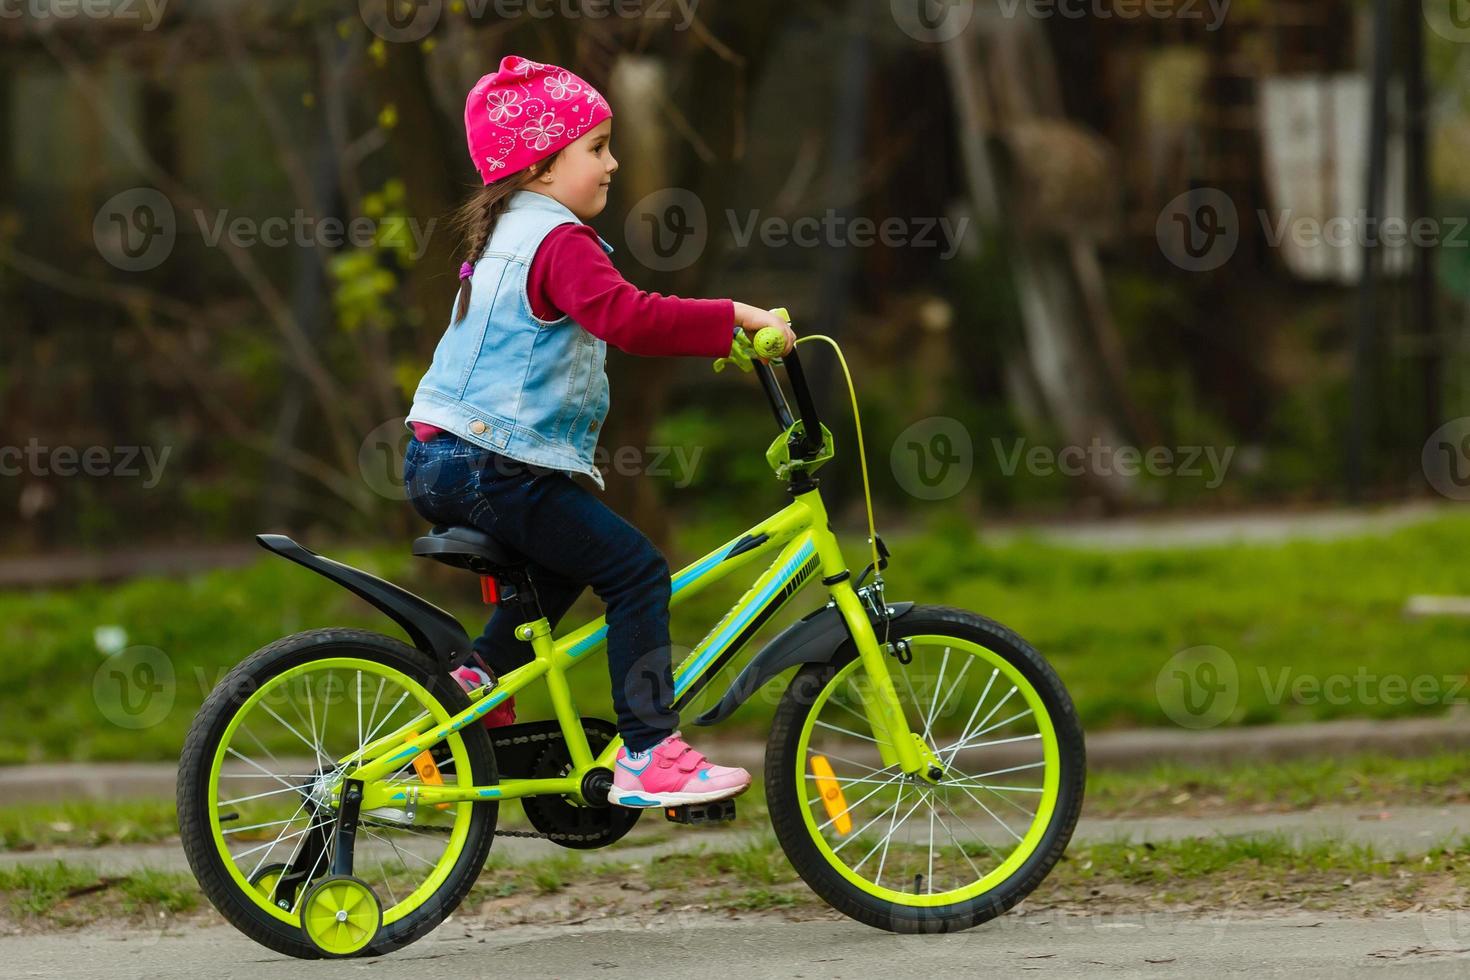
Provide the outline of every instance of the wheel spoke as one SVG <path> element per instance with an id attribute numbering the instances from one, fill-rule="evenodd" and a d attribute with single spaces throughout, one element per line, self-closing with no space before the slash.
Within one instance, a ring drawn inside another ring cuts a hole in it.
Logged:
<path id="1" fill-rule="evenodd" d="M 942 795 L 935 793 L 934 796 L 945 809 L 977 840 L 1003 862 L 1004 858 L 998 850 L 970 827 L 963 817 L 951 808 Z M 977 873 L 977 880 L 985 876 L 971 861 L 971 867 Z M 969 861 L 969 856 L 964 850 L 963 846 L 956 842 L 961 852 Z M 952 831 L 950 838 L 954 839 Z"/>
<path id="2" fill-rule="evenodd" d="M 232 747 L 228 747 L 227 752 L 249 765 L 257 769 L 267 777 L 274 779 L 282 784 L 282 785 L 292 789 L 297 788 L 287 781 L 287 778 L 302 778 L 304 777 L 284 777 L 271 773 L 253 760 L 240 753 Z M 305 778 L 315 778 L 314 774 Z"/>
<path id="3" fill-rule="evenodd" d="M 974 662 L 974 658 L 967 658 L 963 664 L 954 682 L 940 703 L 936 717 L 941 719 L 951 699 L 956 690 L 961 690 L 965 674 Z"/>
<path id="4" fill-rule="evenodd" d="M 906 784 L 900 786 L 898 794 L 891 808 L 892 812 L 888 834 L 875 843 L 866 855 L 852 868 L 854 872 L 858 871 L 867 860 L 888 840 L 892 833 L 894 820 L 896 820 L 899 809 L 908 786 Z"/>
<path id="5" fill-rule="evenodd" d="M 290 792 L 296 792 L 309 788 L 311 784 L 307 783 L 299 786 L 289 786 L 243 797 L 221 801 L 217 805 L 222 808 L 227 806 L 236 805 L 245 802 Z"/>
<path id="6" fill-rule="evenodd" d="M 1028 708 L 1004 720 L 993 724 L 981 730 L 971 733 L 959 742 L 954 743 L 946 748 L 968 748 L 986 744 L 1002 744 L 1000 743 L 973 743 L 968 740 L 978 738 L 1033 713 L 1031 708 Z"/>
<path id="7" fill-rule="evenodd" d="M 885 809 L 856 832 L 849 836 L 832 850 L 834 855 L 849 843 L 859 838 L 864 831 L 874 823 L 881 819 L 883 815 L 887 810 Z"/>
<path id="8" fill-rule="evenodd" d="M 1018 736 L 1002 739 L 976 743 L 971 743 L 957 747 L 957 749 L 979 748 L 1040 739 L 1043 737 L 1040 732 L 1022 736 Z"/>
<path id="9" fill-rule="evenodd" d="M 814 723 L 819 726 L 876 744 L 890 744 L 885 740 L 879 740 L 869 736 L 858 733 L 842 727 L 818 720 Z"/>
<path id="10" fill-rule="evenodd" d="M 258 706 L 294 735 L 308 748 L 312 750 L 314 758 L 318 766 L 322 767 L 322 757 L 319 746 L 314 742 L 309 740 L 294 727 L 287 722 L 268 705 L 263 702 Z M 299 708 L 295 711 L 299 715 Z"/>
<path id="11" fill-rule="evenodd" d="M 898 822 L 896 826 L 891 826 L 883 842 L 883 848 L 874 884 L 881 884 L 882 872 L 889 849 L 889 845 L 894 834 L 923 803 L 924 789 L 918 789 L 919 798 Z"/>
<path id="12" fill-rule="evenodd" d="M 944 653 L 929 712 L 926 716 L 923 737 L 927 743 L 935 714 L 938 707 L 939 691 L 943 686 L 943 680 L 950 653 L 950 647 L 946 646 Z"/>
<path id="13" fill-rule="evenodd" d="M 1014 684 L 1007 693 L 986 716 L 979 724 L 983 727 L 1017 691 L 1017 687 Z M 962 733 L 961 737 L 957 742 L 961 744 L 971 737 L 967 725 L 967 730 Z M 954 749 L 951 753 L 945 760 L 946 765 L 958 750 Z"/>

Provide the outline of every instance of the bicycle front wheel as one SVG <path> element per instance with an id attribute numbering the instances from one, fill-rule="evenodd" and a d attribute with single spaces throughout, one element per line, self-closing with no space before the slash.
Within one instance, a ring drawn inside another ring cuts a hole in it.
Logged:
<path id="1" fill-rule="evenodd" d="M 861 922 L 895 932 L 947 932 L 970 928 L 1010 909 L 1041 882 L 1065 850 L 1080 812 L 1085 776 L 1085 741 L 1071 701 L 1057 674 L 1036 651 L 1012 631 L 972 612 L 936 606 L 917 606 L 889 627 L 888 638 L 909 661 L 887 657 L 900 704 L 927 757 L 943 774 L 933 782 L 901 773 L 885 740 L 869 724 L 867 674 L 850 640 L 828 663 L 806 665 L 792 679 L 777 710 L 766 753 L 765 776 L 773 829 L 793 866 L 812 889 L 837 910 Z"/>

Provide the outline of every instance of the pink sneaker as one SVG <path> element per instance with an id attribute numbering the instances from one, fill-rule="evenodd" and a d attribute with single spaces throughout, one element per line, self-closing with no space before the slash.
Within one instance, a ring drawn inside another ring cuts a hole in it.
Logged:
<path id="1" fill-rule="evenodd" d="M 683 740 L 681 732 L 677 731 L 642 753 L 632 753 L 623 745 L 616 756 L 614 781 L 608 797 L 610 803 L 632 808 L 645 808 L 707 802 L 735 796 L 745 791 L 751 783 L 751 776 L 745 769 L 715 766 Z"/>
<path id="2" fill-rule="evenodd" d="M 478 668 L 466 665 L 454 670 L 451 674 L 464 690 L 468 691 L 482 685 L 492 684 L 493 680 L 486 672 Z M 482 720 L 485 728 L 496 728 L 513 724 L 515 720 L 514 695 L 487 713 Z"/>

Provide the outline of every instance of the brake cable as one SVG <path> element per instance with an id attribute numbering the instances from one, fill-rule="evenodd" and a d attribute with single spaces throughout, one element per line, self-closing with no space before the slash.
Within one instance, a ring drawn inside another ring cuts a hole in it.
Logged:
<path id="1" fill-rule="evenodd" d="M 839 344 L 828 335 L 810 334 L 797 337 L 795 344 L 811 341 L 824 341 L 832 347 L 843 372 L 849 392 L 855 428 L 865 500 L 866 513 L 869 530 L 869 543 L 873 558 L 873 569 L 875 580 L 881 580 L 881 571 L 873 506 L 858 402 L 852 377 L 846 361 Z"/>

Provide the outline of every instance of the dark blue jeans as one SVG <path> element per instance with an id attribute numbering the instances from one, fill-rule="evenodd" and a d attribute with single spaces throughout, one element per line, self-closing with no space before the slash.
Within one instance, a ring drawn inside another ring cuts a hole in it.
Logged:
<path id="1" fill-rule="evenodd" d="M 676 730 L 679 718 L 671 709 L 673 690 L 669 625 L 670 573 L 666 560 L 649 539 L 564 472 L 514 460 L 446 433 L 423 443 L 412 437 L 405 456 L 404 483 L 411 505 L 427 522 L 477 527 L 529 559 L 529 572 L 542 608 L 554 628 L 589 583 L 606 606 L 608 665 L 619 729 L 629 750 L 644 750 Z M 512 634 L 522 618 L 498 608 L 472 645 L 497 676 L 531 661 L 531 645 Z"/>

